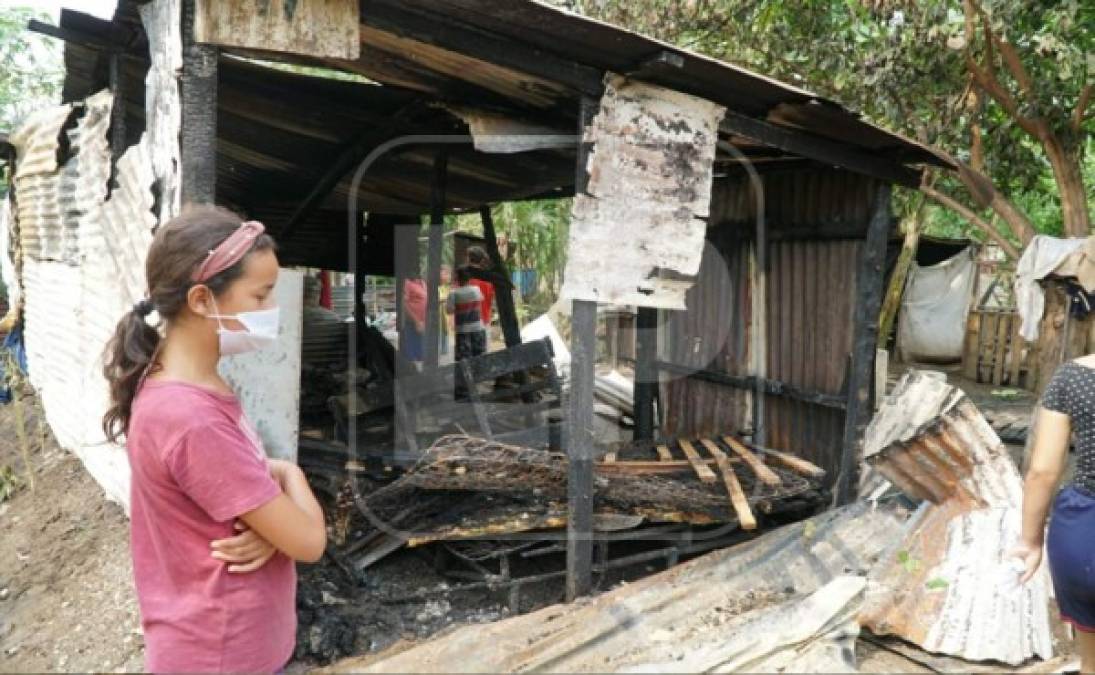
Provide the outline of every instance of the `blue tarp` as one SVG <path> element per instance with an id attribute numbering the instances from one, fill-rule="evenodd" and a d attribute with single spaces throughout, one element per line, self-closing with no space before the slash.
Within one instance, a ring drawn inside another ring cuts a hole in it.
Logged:
<path id="1" fill-rule="evenodd" d="M 0 404 L 8 404 L 11 399 L 10 389 L 6 386 L 7 378 L 5 367 L 9 360 L 7 354 L 13 354 L 15 362 L 24 374 L 27 370 L 26 354 L 23 338 L 22 326 L 19 326 L 12 330 L 6 337 L 0 347 Z"/>

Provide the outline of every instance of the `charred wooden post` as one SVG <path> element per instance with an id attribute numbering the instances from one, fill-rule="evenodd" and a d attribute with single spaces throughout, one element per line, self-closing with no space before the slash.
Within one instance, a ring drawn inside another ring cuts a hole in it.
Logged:
<path id="1" fill-rule="evenodd" d="M 636 361 L 634 377 L 634 404 L 635 440 L 653 440 L 655 431 L 654 426 L 654 406 L 656 397 L 658 376 L 657 365 L 657 345 L 658 309 L 649 307 L 639 307 L 636 322 Z"/>
<path id="2" fill-rule="evenodd" d="M 891 213 L 891 185 L 882 183 L 878 187 L 857 272 L 852 351 L 848 376 L 847 403 L 840 471 L 834 491 L 834 499 L 838 505 L 852 501 L 854 487 L 857 483 L 859 445 L 865 428 L 873 409 L 871 391 L 874 375 L 873 369 L 883 286 L 883 268 L 889 231 L 892 222 Z"/>
<path id="3" fill-rule="evenodd" d="M 194 36 L 195 0 L 184 0 L 182 7 L 182 51 L 183 65 L 179 80 L 181 111 L 180 146 L 181 165 L 181 195 L 183 203 L 214 203 L 216 196 L 216 155 L 218 50 L 215 46 L 197 43 Z"/>
<path id="4" fill-rule="evenodd" d="M 112 160 L 116 163 L 126 148 L 126 105 L 125 96 L 127 87 L 122 54 L 116 51 L 110 54 L 109 61 L 109 86 L 114 99 L 111 113 L 110 140 Z"/>
<path id="5" fill-rule="evenodd" d="M 521 344 L 520 329 L 513 300 L 512 289 L 509 272 L 500 254 L 494 223 L 489 206 L 483 205 L 480 209 L 480 215 L 487 247 L 487 252 L 490 257 L 495 274 L 499 278 L 505 282 L 497 286 L 495 296 L 498 308 L 499 318 L 507 348 Z"/>
<path id="6" fill-rule="evenodd" d="M 434 171 L 431 189 L 431 218 L 428 239 L 426 281 L 427 311 L 424 341 L 424 364 L 426 368 L 436 368 L 439 362 L 440 320 L 439 294 L 441 265 L 448 166 L 448 147 L 441 146 L 437 151 L 434 161 Z"/>
<path id="7" fill-rule="evenodd" d="M 597 307 L 594 301 L 574 300 L 572 304 L 570 393 L 568 414 L 569 430 L 566 448 L 568 459 L 567 569 L 566 595 L 568 602 L 588 594 L 592 588 L 593 440 L 592 436 L 594 373 L 596 354 L 596 325 Z M 579 112 L 577 165 L 575 188 L 576 194 L 586 190 L 588 183 L 587 162 L 590 150 L 584 139 L 584 133 L 594 116 L 597 102 L 583 95 Z"/>

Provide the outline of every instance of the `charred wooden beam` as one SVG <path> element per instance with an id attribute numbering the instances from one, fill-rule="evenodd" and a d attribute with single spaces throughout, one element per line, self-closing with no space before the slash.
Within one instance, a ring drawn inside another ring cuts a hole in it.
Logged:
<path id="1" fill-rule="evenodd" d="M 278 239 L 283 240 L 288 236 L 319 207 L 348 173 L 360 164 L 371 151 L 394 134 L 425 108 L 421 101 L 416 100 L 404 106 L 392 114 L 388 123 L 364 132 L 346 146 L 328 169 L 317 181 L 278 232 Z"/>
<path id="2" fill-rule="evenodd" d="M 447 146 L 442 146 L 437 149 L 434 163 L 430 197 L 431 219 L 428 236 L 426 282 L 427 306 L 424 363 L 427 368 L 436 368 L 439 362 L 440 318 L 439 295 L 445 208 L 449 152 Z"/>
<path id="3" fill-rule="evenodd" d="M 593 439 L 592 432 L 594 401 L 594 371 L 596 355 L 596 302 L 584 300 L 573 300 L 572 307 L 570 396 L 568 413 L 569 431 L 567 441 L 568 471 L 567 570 L 566 595 L 568 602 L 588 594 L 592 588 Z M 583 192 L 587 189 L 589 178 L 586 166 L 591 147 L 584 140 L 586 127 L 592 122 L 598 102 L 583 95 L 579 108 L 577 164 L 575 182 L 577 192 Z"/>
<path id="4" fill-rule="evenodd" d="M 499 320 L 502 328 L 506 346 L 513 347 L 521 344 L 521 336 L 510 283 L 500 286 L 496 286 L 496 301 L 498 306 Z M 487 252 L 491 259 L 494 270 L 497 275 L 509 282 L 509 275 L 507 267 L 501 257 L 492 216 L 489 206 L 484 205 L 480 209 L 480 215 L 487 247 Z"/>
<path id="5" fill-rule="evenodd" d="M 181 167 L 181 194 L 183 203 L 213 203 L 216 198 L 216 152 L 218 57 L 218 49 L 214 46 L 197 43 L 194 38 L 195 0 L 184 0 L 182 8 L 182 49 L 183 65 L 179 80 L 181 111 L 180 145 Z"/>
<path id="6" fill-rule="evenodd" d="M 848 374 L 847 405 L 840 469 L 833 494 L 837 504 L 845 504 L 852 500 L 857 480 L 860 444 L 873 407 L 871 399 L 879 314 L 883 290 L 885 254 L 891 222 L 891 186 L 881 183 L 876 192 L 866 240 L 861 251 L 859 265 L 856 276 L 856 291 L 851 360 Z"/>
<path id="7" fill-rule="evenodd" d="M 656 364 L 658 370 L 713 383 L 748 390 L 754 390 L 759 380 L 765 394 L 780 396 L 835 409 L 846 409 L 847 399 L 842 396 L 813 391 L 778 380 L 736 375 L 707 370 L 659 360 Z"/>
<path id="8" fill-rule="evenodd" d="M 111 114 L 110 137 L 111 151 L 113 162 L 117 162 L 126 148 L 126 104 L 125 97 L 127 86 L 123 64 L 122 64 L 120 54 L 112 53 L 109 61 L 110 89 L 114 99 Z"/>
<path id="9" fill-rule="evenodd" d="M 872 154 L 852 149 L 846 144 L 807 133 L 786 128 L 732 111 L 727 111 L 719 129 L 725 133 L 741 135 L 792 154 L 810 158 L 826 164 L 840 166 L 849 170 L 913 188 L 919 187 L 921 172 Z"/>
<path id="10" fill-rule="evenodd" d="M 579 63 L 564 59 L 552 53 L 479 29 L 455 22 L 450 18 L 430 17 L 428 13 L 408 9 L 410 3 L 390 3 L 381 1 L 368 3 L 361 13 L 362 22 L 377 29 L 531 75 L 568 86 L 582 94 L 599 97 L 603 89 L 603 71 Z"/>
<path id="11" fill-rule="evenodd" d="M 634 440 L 653 440 L 655 432 L 654 419 L 654 408 L 657 389 L 658 372 L 657 367 L 657 343 L 658 309 L 649 307 L 639 307 L 636 321 L 636 361 L 634 379 L 633 400 L 635 428 Z"/>

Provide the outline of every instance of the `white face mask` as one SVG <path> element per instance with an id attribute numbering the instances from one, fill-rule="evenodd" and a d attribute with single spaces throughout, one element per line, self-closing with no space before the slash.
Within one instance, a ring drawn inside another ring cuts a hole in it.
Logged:
<path id="1" fill-rule="evenodd" d="M 231 315 L 212 314 L 207 317 L 218 320 L 219 349 L 222 356 L 234 355 L 260 349 L 274 343 L 277 339 L 280 313 L 278 306 L 271 309 L 246 312 Z M 238 331 L 225 328 L 221 319 L 234 319 L 245 325 L 245 330 Z M 214 299 L 214 308 L 217 309 Z"/>

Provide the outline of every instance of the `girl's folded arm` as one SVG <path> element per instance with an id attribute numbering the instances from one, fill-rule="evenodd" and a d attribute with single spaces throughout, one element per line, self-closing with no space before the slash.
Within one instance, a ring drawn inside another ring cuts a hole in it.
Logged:
<path id="1" fill-rule="evenodd" d="M 241 519 L 251 528 L 284 554 L 295 560 L 303 562 L 316 562 L 322 557 L 326 544 L 326 530 L 322 509 L 313 495 L 301 470 L 292 463 L 272 460 L 272 473 L 281 486 L 283 493 L 259 507 L 241 515 Z"/>

